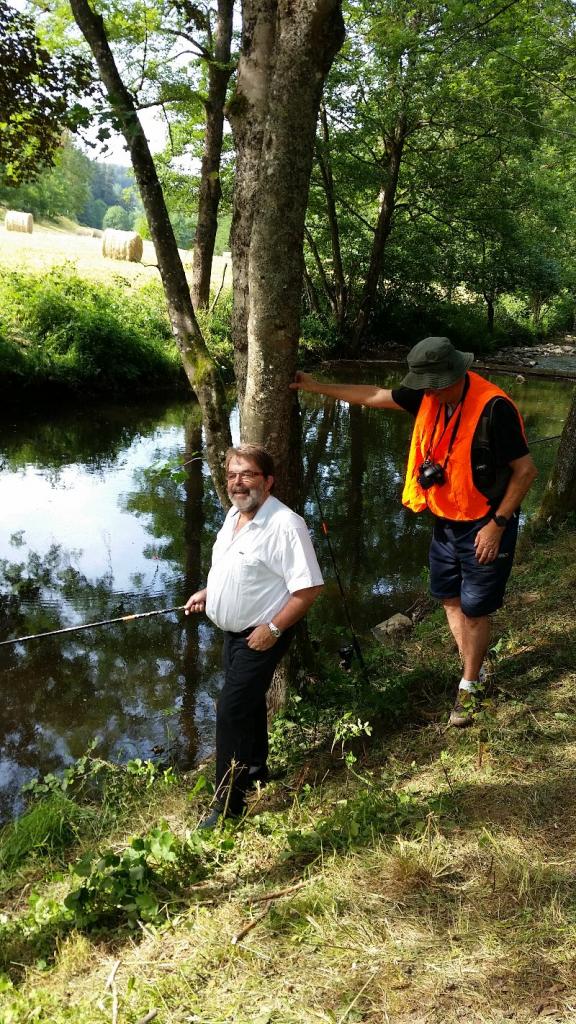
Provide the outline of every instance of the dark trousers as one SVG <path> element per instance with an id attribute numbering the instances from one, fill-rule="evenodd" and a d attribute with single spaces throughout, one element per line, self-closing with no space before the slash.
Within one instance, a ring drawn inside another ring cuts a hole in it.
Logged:
<path id="1" fill-rule="evenodd" d="M 232 814 L 240 814 L 244 808 L 249 767 L 265 768 L 268 754 L 268 740 L 266 695 L 279 661 L 290 645 L 294 632 L 292 627 L 267 651 L 257 651 L 249 649 L 246 640 L 252 629 L 237 633 L 225 632 L 223 651 L 225 682 L 217 703 L 216 730 L 216 794 L 218 803 Z"/>

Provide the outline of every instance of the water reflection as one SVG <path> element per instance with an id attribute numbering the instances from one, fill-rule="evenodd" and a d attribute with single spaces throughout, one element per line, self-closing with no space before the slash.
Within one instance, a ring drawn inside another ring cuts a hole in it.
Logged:
<path id="1" fill-rule="evenodd" d="M 182 603 L 206 578 L 212 541 L 223 515 L 202 462 L 194 459 L 203 447 L 198 409 L 188 402 L 131 407 L 106 405 L 10 419 L 0 426 L 0 497 L 4 529 L 0 537 L 0 639 Z M 170 615 L 0 649 L 4 697 L 0 713 L 0 818 L 19 810 L 18 787 L 38 771 L 57 770 L 85 752 L 96 735 L 100 755 L 118 760 L 166 752 L 186 765 L 204 757 L 211 748 L 215 697 L 221 684 L 219 640 L 207 620 Z M 311 630 L 337 648 L 336 632 L 346 630 L 346 619 L 323 537 L 315 490 L 319 493 L 355 625 L 360 634 L 395 610 L 406 608 L 422 582 L 429 536 L 427 520 L 404 511 L 399 501 L 411 424 L 408 416 L 347 406 L 313 396 L 302 396 L 306 504 L 305 510 L 327 582 L 323 599 L 312 609 Z M 570 397 L 570 387 L 548 381 L 522 385 L 498 380 L 513 396 L 525 414 L 529 437 L 559 433 Z M 545 444 L 533 449 L 539 465 L 552 461 L 553 447 Z M 373 376 L 384 385 L 399 377 L 398 370 L 385 377 L 381 368 Z M 185 473 L 174 473 L 168 465 L 187 461 Z M 365 367 L 360 379 L 371 379 Z"/>

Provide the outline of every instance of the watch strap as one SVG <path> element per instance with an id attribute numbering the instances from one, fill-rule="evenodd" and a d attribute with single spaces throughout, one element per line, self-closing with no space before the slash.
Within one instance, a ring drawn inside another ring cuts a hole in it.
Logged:
<path id="1" fill-rule="evenodd" d="M 503 515 L 492 513 L 492 518 L 495 523 L 501 528 L 505 528 L 508 524 L 509 518 Z"/>

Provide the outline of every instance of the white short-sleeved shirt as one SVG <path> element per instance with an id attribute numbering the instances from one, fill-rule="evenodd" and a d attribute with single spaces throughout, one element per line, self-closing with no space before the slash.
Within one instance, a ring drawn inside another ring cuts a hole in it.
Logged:
<path id="1" fill-rule="evenodd" d="M 234 531 L 239 511 L 235 508 L 230 509 L 213 546 L 212 563 L 207 582 L 206 614 L 221 629 L 238 633 L 250 627 L 270 622 L 286 603 L 292 593 L 309 587 L 322 585 L 323 579 L 305 522 L 301 517 L 273 496 L 268 496 L 253 518 L 234 537 Z"/>

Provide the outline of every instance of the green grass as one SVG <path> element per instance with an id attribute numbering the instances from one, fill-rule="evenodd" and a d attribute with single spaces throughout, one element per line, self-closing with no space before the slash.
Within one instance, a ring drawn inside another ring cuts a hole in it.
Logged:
<path id="1" fill-rule="evenodd" d="M 563 1024 L 573 1018 L 576 935 L 576 688 L 573 577 L 576 534 L 566 531 L 532 541 L 516 570 L 508 604 L 495 621 L 493 690 L 482 715 L 469 731 L 446 730 L 445 722 L 459 667 L 446 628 L 437 614 L 422 622 L 403 646 L 382 651 L 373 687 L 386 689 L 385 680 L 403 679 L 404 709 L 397 724 L 378 712 L 379 702 L 371 697 L 373 736 L 361 731 L 343 745 L 330 753 L 329 713 L 319 723 L 292 707 L 292 724 L 279 727 L 285 753 L 292 736 L 287 776 L 255 796 L 248 821 L 199 840 L 193 828 L 208 799 L 200 792 L 189 800 L 192 779 L 111 770 L 115 786 L 82 787 L 71 796 L 83 808 L 105 803 L 107 818 L 95 842 L 92 824 L 81 825 L 65 856 L 73 867 L 98 850 L 114 850 L 120 862 L 135 836 L 144 841 L 161 907 L 152 921 L 87 924 L 72 918 L 63 901 L 78 886 L 78 875 L 63 872 L 53 853 L 23 861 L 4 885 L 2 939 L 4 974 L 0 1019 L 7 1024 L 28 1020 L 98 1024 L 111 1020 L 116 998 L 120 1023 L 133 1024 L 154 1008 L 161 1024 L 259 1024 L 467 1022 L 532 1024 L 539 1019 Z M 327 680 L 322 703 L 336 702 L 337 682 Z M 169 858 L 161 871 L 158 863 L 172 850 L 177 858 L 173 876 Z M 189 842 L 194 852 L 186 870 L 181 857 Z M 344 688 L 332 722 L 343 714 Z M 152 843 L 162 841 L 162 857 Z"/>
<path id="2" fill-rule="evenodd" d="M 10 872 L 31 856 L 41 854 L 54 857 L 74 841 L 94 821 L 95 811 L 80 806 L 60 793 L 53 793 L 47 798 L 35 805 L 14 823 L 4 827 L 0 833 L 0 872 Z"/>

